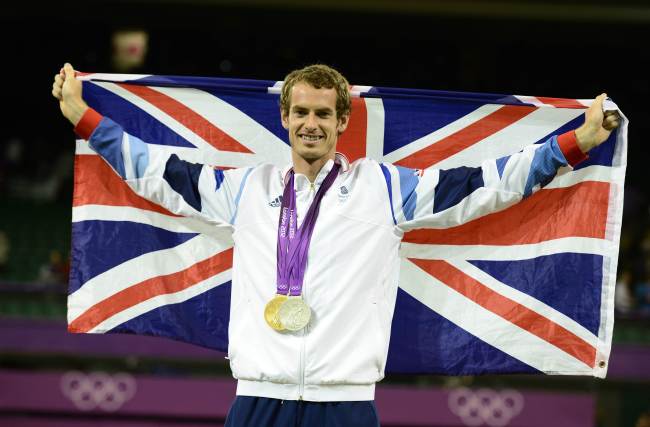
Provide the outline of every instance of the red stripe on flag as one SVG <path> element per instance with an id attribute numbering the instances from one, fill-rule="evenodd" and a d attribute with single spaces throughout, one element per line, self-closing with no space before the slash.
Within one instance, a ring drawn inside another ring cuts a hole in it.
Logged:
<path id="1" fill-rule="evenodd" d="M 200 115 L 180 102 L 160 92 L 145 86 L 132 85 L 126 84 L 119 84 L 119 86 L 138 96 L 166 113 L 187 128 L 216 148 L 220 150 L 247 153 L 252 153 L 249 149 L 244 146 Z"/>
<path id="2" fill-rule="evenodd" d="M 73 207 L 87 205 L 129 206 L 173 216 L 178 216 L 159 206 L 137 195 L 99 156 L 91 155 L 76 155 L 74 169 L 74 190 L 72 203 Z"/>
<path id="3" fill-rule="evenodd" d="M 231 248 L 214 256 L 195 264 L 184 270 L 166 275 L 154 277 L 131 286 L 107 298 L 91 307 L 69 324 L 68 329 L 71 332 L 83 333 L 87 332 L 109 318 L 120 312 L 157 296 L 175 293 L 188 288 L 202 281 L 231 268 L 233 250 Z"/>
<path id="4" fill-rule="evenodd" d="M 558 108 L 574 108 L 585 109 L 588 107 L 573 99 L 556 98 L 548 97 L 536 97 L 541 103 L 552 105 Z"/>
<path id="5" fill-rule="evenodd" d="M 364 98 L 352 98 L 352 114 L 349 120 L 348 126 L 345 132 L 341 134 L 337 142 L 337 151 L 345 154 L 349 161 L 352 162 L 358 159 L 366 156 L 367 112 Z"/>
<path id="6" fill-rule="evenodd" d="M 424 169 L 433 165 L 464 150 L 521 119 L 536 110 L 536 107 L 506 105 L 498 110 L 475 122 L 449 136 L 414 153 L 394 163 L 406 167 L 417 169 Z"/>
<path id="7" fill-rule="evenodd" d="M 408 259 L 426 272 L 439 280 L 447 286 L 453 289 L 479 305 L 560 349 L 591 367 L 595 365 L 596 349 L 590 344 L 558 324 L 536 312 L 498 293 L 446 262 L 439 260 Z"/>
<path id="8" fill-rule="evenodd" d="M 511 245 L 536 243 L 566 237 L 579 237 L 604 238 L 606 225 L 609 199 L 609 183 L 603 182 L 586 181 L 567 188 L 543 189 L 517 204 L 505 210 L 482 217 L 462 225 L 446 229 L 420 229 L 406 233 L 403 240 L 410 243 L 452 245 Z"/>

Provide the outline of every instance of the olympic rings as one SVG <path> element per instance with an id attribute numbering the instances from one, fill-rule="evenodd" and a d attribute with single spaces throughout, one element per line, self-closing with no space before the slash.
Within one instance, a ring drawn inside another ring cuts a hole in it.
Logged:
<path id="1" fill-rule="evenodd" d="M 136 380 L 130 375 L 126 373 L 119 373 L 111 375 L 103 372 L 93 372 L 86 374 L 79 371 L 69 371 L 62 375 L 60 382 L 60 387 L 63 394 L 72 401 L 77 408 L 82 411 L 90 411 L 98 408 L 107 412 L 114 412 L 118 410 L 129 400 L 134 396 L 137 388 Z"/>
<path id="2" fill-rule="evenodd" d="M 524 406 L 524 398 L 520 393 L 515 390 L 509 389 L 498 391 L 486 388 L 482 388 L 475 391 L 468 388 L 463 387 L 454 390 L 449 394 L 448 401 L 449 408 L 455 415 L 459 416 L 466 426 L 477 426 L 486 425 L 492 427 L 503 427 L 508 425 L 512 419 L 518 415 L 522 410 Z"/>

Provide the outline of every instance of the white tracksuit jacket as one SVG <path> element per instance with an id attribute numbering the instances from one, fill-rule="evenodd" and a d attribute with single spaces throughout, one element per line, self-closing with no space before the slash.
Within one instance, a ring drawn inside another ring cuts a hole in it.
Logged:
<path id="1" fill-rule="evenodd" d="M 447 228 L 505 208 L 519 201 L 550 181 L 569 158 L 578 161 L 582 158 L 573 132 L 549 140 L 502 159 L 485 161 L 480 168 L 417 171 L 362 158 L 349 165 L 344 156 L 336 156 L 342 167 L 334 183 L 323 198 L 310 245 L 303 289 L 303 297 L 312 310 L 312 321 L 303 331 L 278 333 L 266 324 L 263 315 L 265 304 L 275 295 L 277 228 L 282 194 L 289 164 L 283 170 L 267 163 L 248 168 L 219 171 L 209 166 L 188 163 L 153 144 L 147 144 L 123 131 L 119 125 L 89 109 L 75 129 L 137 193 L 177 214 L 200 218 L 212 224 L 230 229 L 235 243 L 234 248 L 228 354 L 233 375 L 238 379 L 237 394 L 290 400 L 327 401 L 373 400 L 375 384 L 383 378 L 399 275 L 398 249 L 404 232 L 416 228 Z M 320 184 L 334 163 L 330 160 L 321 170 L 312 186 L 304 175 L 297 174 L 295 180 L 299 226 Z"/>

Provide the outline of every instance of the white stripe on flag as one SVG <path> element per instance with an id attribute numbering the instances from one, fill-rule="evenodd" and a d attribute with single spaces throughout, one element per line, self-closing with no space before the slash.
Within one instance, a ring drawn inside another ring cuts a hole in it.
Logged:
<path id="1" fill-rule="evenodd" d="M 598 367 L 595 375 L 604 379 L 607 373 L 609 356 L 611 349 L 614 319 L 615 295 L 621 229 L 622 225 L 621 220 L 623 212 L 624 183 L 627 160 L 627 139 L 628 121 L 621 111 L 622 123 L 616 131 L 616 144 L 612 164 L 613 171 L 609 197 L 609 205 L 605 238 L 613 243 L 611 254 L 603 259 L 603 277 L 601 297 L 601 323 L 598 335 L 600 340 L 597 353 Z M 607 104 L 603 107 L 607 110 Z"/>
<path id="2" fill-rule="evenodd" d="M 502 108 L 503 105 L 486 104 L 478 108 L 470 113 L 439 129 L 388 154 L 384 157 L 383 161 L 394 163 L 419 151 L 434 144 L 439 141 L 455 133 L 480 120 Z"/>
<path id="3" fill-rule="evenodd" d="M 479 268 L 466 261 L 456 260 L 448 260 L 447 262 L 470 277 L 476 280 L 497 293 L 502 295 L 519 304 L 547 318 L 580 338 L 594 347 L 597 346 L 598 337 L 576 321 L 541 301 L 527 294 L 505 284 L 496 279 Z"/>
<path id="4" fill-rule="evenodd" d="M 184 95 L 176 101 L 184 104 L 189 108 L 198 103 L 208 104 L 203 108 L 215 108 L 225 105 L 238 112 L 241 117 L 245 117 L 240 125 L 251 135 L 271 136 L 267 139 L 266 148 L 270 153 L 256 151 L 258 147 L 250 147 L 250 141 L 238 139 L 226 129 L 213 122 L 214 112 L 212 112 L 212 117 L 203 117 L 250 149 L 254 154 L 218 150 L 194 132 L 180 123 L 174 118 L 143 99 L 123 88 L 113 83 L 93 82 L 103 88 L 127 100 L 149 114 L 198 148 L 204 153 L 217 153 L 217 157 L 213 154 L 202 161 L 214 159 L 218 161 L 210 163 L 228 167 L 244 167 L 261 162 L 265 159 L 284 158 L 289 156 L 282 155 L 283 149 L 278 147 L 283 146 L 288 150 L 285 144 L 272 134 L 256 122 L 226 103 L 211 95 L 195 89 L 177 88 L 156 88 L 154 89 L 169 96 L 180 94 Z M 273 145 L 274 139 L 281 142 Z M 144 141 L 150 143 L 155 143 L 155 141 Z M 197 110 L 197 114 L 204 115 Z M 282 164 L 286 164 L 286 160 Z"/>
<path id="5" fill-rule="evenodd" d="M 72 213 L 72 223 L 92 220 L 115 221 L 126 221 L 154 226 L 165 230 L 177 233 L 203 233 L 224 240 L 231 241 L 231 235 L 232 231 L 229 225 L 212 224 L 190 217 L 176 217 L 156 212 L 129 206 L 89 205 L 73 207 Z"/>
<path id="6" fill-rule="evenodd" d="M 224 153 L 215 150 L 207 151 L 199 150 L 195 148 L 170 146 L 155 144 L 149 144 L 148 147 L 151 151 L 155 151 L 159 156 L 168 158 L 175 153 L 178 157 L 186 161 L 193 163 L 205 164 L 210 165 L 225 166 Z M 86 140 L 78 139 L 76 143 L 75 155 L 98 155 L 90 146 Z"/>
<path id="7" fill-rule="evenodd" d="M 385 113 L 382 99 L 378 98 L 364 98 L 367 115 L 366 151 L 366 156 L 380 162 L 383 157 L 384 135 L 385 117 Z"/>
<path id="8" fill-rule="evenodd" d="M 89 308 L 109 297 L 133 285 L 155 277 L 171 274 L 188 268 L 195 264 L 229 248 L 230 246 L 221 241 L 206 235 L 200 234 L 175 247 L 147 253 L 128 260 L 90 279 L 77 290 L 68 296 L 68 322 L 71 323 L 79 316 Z"/>
<path id="9" fill-rule="evenodd" d="M 231 269 L 227 270 L 193 285 L 178 292 L 161 295 L 148 299 L 138 304 L 132 306 L 108 318 L 87 332 L 91 333 L 104 333 L 134 318 L 160 307 L 183 302 L 223 284 L 231 279 Z"/>
<path id="10" fill-rule="evenodd" d="M 419 244 L 402 242 L 400 250 L 400 257 L 439 260 L 450 260 L 454 259 L 471 260 L 492 260 L 496 261 L 523 260 L 565 252 L 600 255 L 605 256 L 611 254 L 614 247 L 613 243 L 602 239 L 579 237 L 568 237 L 531 244 L 515 245 L 447 245 Z"/>
<path id="11" fill-rule="evenodd" d="M 290 147 L 270 131 L 242 111 L 212 94 L 198 90 L 190 90 L 183 88 L 175 88 L 157 87 L 156 90 L 176 100 L 197 113 L 254 153 L 247 156 L 248 163 L 241 166 L 249 166 L 254 162 L 268 162 L 280 167 L 286 165 L 290 159 Z M 250 157 L 255 156 L 256 161 Z"/>
<path id="12" fill-rule="evenodd" d="M 615 177 L 616 171 L 611 168 L 606 166 L 593 165 L 582 169 L 577 170 L 573 170 L 569 167 L 560 168 L 555 178 L 543 188 L 545 189 L 562 188 L 566 188 L 581 182 L 589 181 L 604 182 L 611 182 L 615 181 Z"/>
<path id="13" fill-rule="evenodd" d="M 403 274 L 400 283 L 401 288 L 423 304 L 481 340 L 532 367 L 546 373 L 556 373 L 578 375 L 592 374 L 593 369 L 560 349 L 535 335 L 515 325 L 467 298 L 425 272 L 408 260 L 402 260 L 401 266 Z"/>
<path id="14" fill-rule="evenodd" d="M 549 135 L 556 133 L 556 130 L 585 112 L 579 109 L 539 108 L 508 126 L 476 143 L 462 151 L 431 166 L 444 169 L 461 166 L 480 166 L 481 162 L 488 159 L 495 159 L 516 153 L 525 147 Z"/>

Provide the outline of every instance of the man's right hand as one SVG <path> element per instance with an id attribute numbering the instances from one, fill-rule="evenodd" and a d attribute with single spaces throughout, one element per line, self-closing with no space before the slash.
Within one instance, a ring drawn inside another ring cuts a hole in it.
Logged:
<path id="1" fill-rule="evenodd" d="M 52 92 L 53 96 L 59 100 L 61 110 L 63 114 L 75 127 L 89 107 L 82 98 L 82 82 L 76 79 L 74 70 L 71 64 L 66 63 L 57 76 L 55 74 Z"/>

